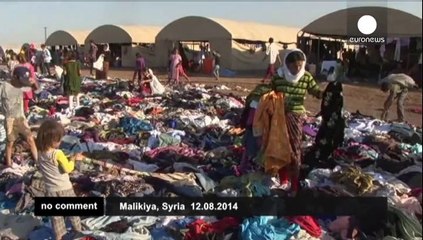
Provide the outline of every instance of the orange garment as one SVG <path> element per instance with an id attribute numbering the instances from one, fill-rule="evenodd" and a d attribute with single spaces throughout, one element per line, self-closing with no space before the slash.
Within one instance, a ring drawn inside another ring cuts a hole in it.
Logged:
<path id="1" fill-rule="evenodd" d="M 291 152 L 284 108 L 284 99 L 283 94 L 272 91 L 269 93 L 262 96 L 254 117 L 253 128 L 253 133 L 255 137 L 262 136 L 262 144 L 261 149 L 263 152 L 265 173 L 276 175 L 280 169 L 291 163 Z"/>

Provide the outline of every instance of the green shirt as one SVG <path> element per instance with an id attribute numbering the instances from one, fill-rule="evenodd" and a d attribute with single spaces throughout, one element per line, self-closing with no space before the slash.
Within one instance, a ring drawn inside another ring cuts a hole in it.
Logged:
<path id="1" fill-rule="evenodd" d="M 285 110 L 287 111 L 299 113 L 304 113 L 306 110 L 304 106 L 304 102 L 306 94 L 309 93 L 317 98 L 321 98 L 321 91 L 319 86 L 314 79 L 312 75 L 307 71 L 302 78 L 298 82 L 294 83 L 286 81 L 284 78 L 277 75 L 272 80 L 272 86 L 276 91 L 284 93 L 285 99 Z"/>
<path id="2" fill-rule="evenodd" d="M 267 93 L 271 91 L 272 91 L 272 89 L 271 85 L 267 84 L 259 84 L 253 89 L 247 97 L 246 100 L 246 106 L 250 106 L 248 105 L 253 101 L 259 101 L 262 96 Z"/>

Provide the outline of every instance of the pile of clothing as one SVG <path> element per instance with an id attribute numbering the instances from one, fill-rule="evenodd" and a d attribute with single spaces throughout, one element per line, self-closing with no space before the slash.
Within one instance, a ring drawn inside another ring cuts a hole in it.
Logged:
<path id="1" fill-rule="evenodd" d="M 81 99 L 82 107 L 71 113 L 66 111 L 68 104 L 67 99 L 60 95 L 59 84 L 53 79 L 40 79 L 41 90 L 37 95 L 38 101 L 32 107 L 28 119 L 35 132 L 44 119 L 55 118 L 65 126 L 67 133 L 59 147 L 67 154 L 82 152 L 87 160 L 78 163 L 74 172 L 70 175 L 76 194 L 81 197 L 94 196 L 141 197 L 145 196 L 168 197 L 201 197 L 208 195 L 231 197 L 261 197 L 274 195 L 274 184 L 260 167 L 249 173 L 239 172 L 242 159 L 254 149 L 244 147 L 249 132 L 239 126 L 246 99 L 230 94 L 223 94 L 215 88 L 198 85 L 187 85 L 166 90 L 163 95 L 143 96 L 129 90 L 125 80 L 102 81 L 85 78 L 83 82 L 84 95 Z M 389 124 L 358 113 L 347 116 L 344 140 L 331 156 L 334 166 L 329 167 L 307 161 L 307 156 L 313 159 L 312 147 L 321 123 L 319 118 L 311 117 L 304 123 L 304 152 L 306 157 L 304 166 L 301 195 L 308 193 L 336 196 L 384 196 L 389 198 L 388 218 L 384 229 L 373 228 L 371 223 L 362 222 L 358 224 L 349 217 L 321 217 L 304 216 L 282 217 L 257 216 L 241 219 L 233 217 L 220 218 L 187 216 L 183 217 L 110 216 L 81 218 L 85 236 L 78 239 L 184 239 L 188 240 L 205 239 L 344 239 L 351 230 L 358 230 L 360 234 L 377 239 L 417 239 L 422 237 L 421 220 L 421 199 L 422 149 L 421 130 L 402 124 Z M 43 196 L 44 186 L 38 171 L 31 166 L 24 141 L 17 141 L 14 157 L 15 166 L 0 171 L 0 236 L 10 239 L 53 239 L 50 219 L 33 216 L 34 197 Z M 0 129 L 0 151 L 4 150 L 5 131 Z"/>

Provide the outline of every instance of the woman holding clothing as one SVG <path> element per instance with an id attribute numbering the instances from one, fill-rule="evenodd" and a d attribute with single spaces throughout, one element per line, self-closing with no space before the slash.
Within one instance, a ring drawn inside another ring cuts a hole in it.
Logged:
<path id="1" fill-rule="evenodd" d="M 277 92 L 281 92 L 284 94 L 285 102 L 286 124 L 287 123 L 289 138 L 291 149 L 291 166 L 287 169 L 283 169 L 279 172 L 280 184 L 291 184 L 291 189 L 294 194 L 298 191 L 299 185 L 299 174 L 302 161 L 302 151 L 303 123 L 306 111 L 304 105 L 304 101 L 307 93 L 312 95 L 318 99 L 322 99 L 322 92 L 311 74 L 305 70 L 306 60 L 305 54 L 300 49 L 290 49 L 286 54 L 284 60 L 284 65 L 278 69 L 277 73 L 272 80 L 272 88 Z"/>

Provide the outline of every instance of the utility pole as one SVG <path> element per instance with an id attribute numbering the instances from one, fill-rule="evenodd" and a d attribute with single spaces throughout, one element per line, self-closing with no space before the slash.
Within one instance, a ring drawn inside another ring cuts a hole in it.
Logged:
<path id="1" fill-rule="evenodd" d="M 47 36 L 47 27 L 44 27 L 44 36 L 45 40 L 44 38 L 45 41 L 43 42 L 46 42 Z"/>

